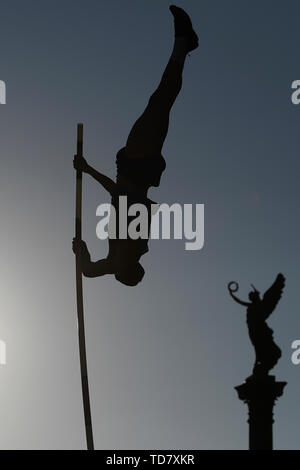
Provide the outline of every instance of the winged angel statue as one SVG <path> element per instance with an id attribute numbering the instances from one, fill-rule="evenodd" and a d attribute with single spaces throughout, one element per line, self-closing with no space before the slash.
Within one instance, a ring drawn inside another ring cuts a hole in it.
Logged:
<path id="1" fill-rule="evenodd" d="M 235 294 L 239 288 L 238 283 L 233 281 L 228 284 L 228 289 L 231 296 L 236 302 L 243 306 L 247 307 L 247 322 L 250 340 L 254 347 L 256 356 L 253 371 L 253 376 L 263 376 L 268 375 L 269 371 L 276 365 L 281 355 L 281 350 L 275 343 L 273 339 L 273 330 L 267 325 L 266 321 L 273 312 L 281 297 L 285 283 L 285 279 L 282 274 L 278 274 L 277 278 L 270 288 L 265 293 L 261 299 L 259 291 L 252 285 L 253 290 L 248 295 L 250 302 L 240 300 Z"/>

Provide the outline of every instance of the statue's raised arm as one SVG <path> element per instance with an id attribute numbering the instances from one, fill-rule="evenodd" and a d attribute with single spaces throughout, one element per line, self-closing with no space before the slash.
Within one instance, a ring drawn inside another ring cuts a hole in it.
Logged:
<path id="1" fill-rule="evenodd" d="M 243 301 L 238 298 L 234 293 L 238 291 L 239 287 L 239 285 L 237 282 L 233 281 L 231 281 L 228 285 L 228 289 L 231 296 L 236 302 L 243 306 L 244 306 L 248 307 L 250 304 L 249 302 Z"/>

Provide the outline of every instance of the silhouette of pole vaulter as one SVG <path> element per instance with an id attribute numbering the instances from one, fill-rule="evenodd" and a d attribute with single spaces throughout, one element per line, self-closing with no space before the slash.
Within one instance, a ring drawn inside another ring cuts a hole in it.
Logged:
<path id="1" fill-rule="evenodd" d="M 235 282 L 228 283 L 228 289 L 232 298 L 239 304 L 247 307 L 247 322 L 250 340 L 254 347 L 256 356 L 253 371 L 253 377 L 266 376 L 269 372 L 277 363 L 281 355 L 281 350 L 275 343 L 273 339 L 273 330 L 267 326 L 266 321 L 274 310 L 281 297 L 285 283 L 285 279 L 282 274 L 278 274 L 277 278 L 270 288 L 265 293 L 261 300 L 260 294 L 253 285 L 254 290 L 248 294 L 250 302 L 246 302 L 239 299 L 234 293 L 238 291 L 239 285 Z"/>
<path id="2" fill-rule="evenodd" d="M 151 97 L 145 110 L 134 125 L 127 139 L 126 146 L 119 151 L 116 158 L 117 172 L 116 182 L 92 168 L 83 157 L 75 156 L 74 161 L 74 168 L 90 175 L 100 183 L 111 195 L 111 202 L 119 219 L 118 210 L 119 196 L 126 195 L 128 206 L 138 202 L 145 205 L 149 212 L 152 201 L 148 199 L 147 194 L 150 187 L 159 187 L 161 176 L 166 166 L 165 160 L 161 153 L 164 142 L 168 132 L 170 111 L 182 87 L 182 75 L 185 61 L 187 54 L 198 47 L 198 37 L 193 28 L 190 18 L 184 10 L 172 5 L 170 10 L 174 18 L 175 34 L 174 48 L 158 87 Z M 148 250 L 148 239 L 142 239 L 134 240 L 127 237 L 127 239 L 109 239 L 109 252 L 107 258 L 92 263 L 85 241 L 74 238 L 73 243 L 73 252 L 79 256 L 83 274 L 87 277 L 96 277 L 111 273 L 120 282 L 129 286 L 135 286 L 141 281 L 144 275 L 144 270 L 140 263 L 140 259 Z"/>

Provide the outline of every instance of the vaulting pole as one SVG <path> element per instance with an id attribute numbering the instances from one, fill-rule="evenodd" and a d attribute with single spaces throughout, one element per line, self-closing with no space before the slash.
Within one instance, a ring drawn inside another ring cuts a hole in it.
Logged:
<path id="1" fill-rule="evenodd" d="M 94 450 L 93 436 L 90 403 L 88 380 L 88 375 L 85 340 L 84 314 L 83 301 L 82 274 L 79 257 L 77 254 L 76 259 L 76 284 L 77 306 L 78 331 L 80 363 L 81 374 L 82 392 L 85 423 L 87 446 L 87 450 Z M 77 170 L 76 175 L 76 208 L 75 231 L 75 237 L 78 239 L 82 239 L 82 172 Z M 77 156 L 83 156 L 83 124 L 79 123 L 77 127 Z"/>

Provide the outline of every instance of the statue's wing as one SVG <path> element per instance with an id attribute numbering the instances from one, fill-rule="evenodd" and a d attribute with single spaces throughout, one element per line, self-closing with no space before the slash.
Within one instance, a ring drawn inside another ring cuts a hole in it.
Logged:
<path id="1" fill-rule="evenodd" d="M 285 283 L 285 279 L 283 275 L 279 273 L 275 281 L 272 285 L 265 293 L 262 300 L 263 308 L 264 315 L 266 320 L 270 315 L 271 315 L 275 308 L 281 297 L 282 293 Z"/>

